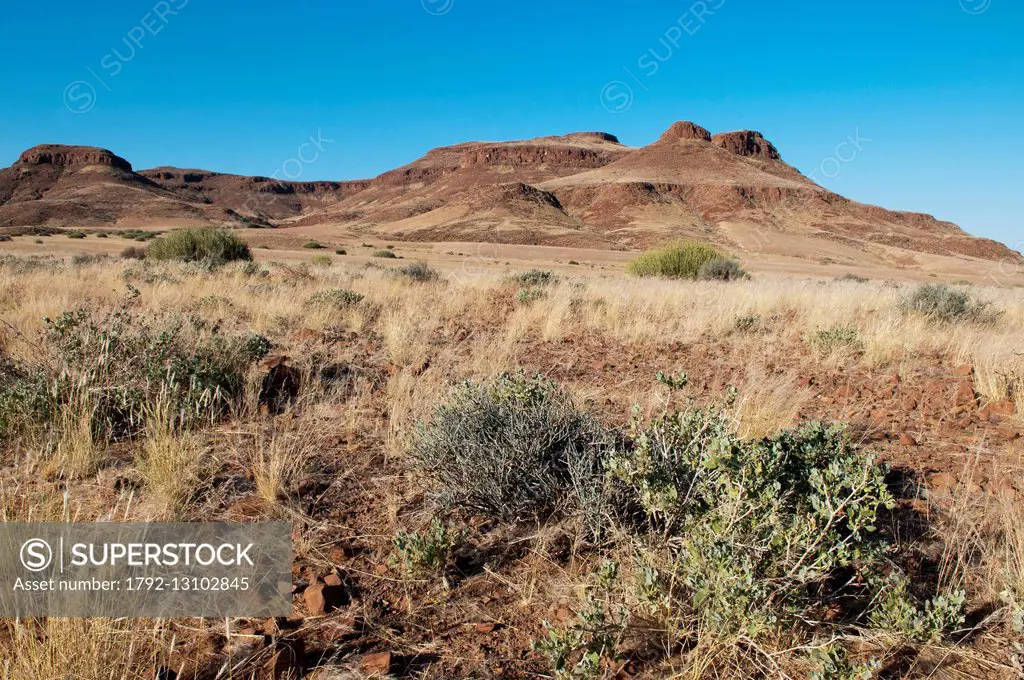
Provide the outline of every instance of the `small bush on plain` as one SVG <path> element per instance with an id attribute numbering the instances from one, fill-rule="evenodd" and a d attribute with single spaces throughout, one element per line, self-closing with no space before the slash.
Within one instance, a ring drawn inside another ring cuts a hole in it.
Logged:
<path id="1" fill-rule="evenodd" d="M 400 268 L 397 271 L 399 275 L 414 282 L 421 283 L 425 283 L 435 281 L 440 279 L 440 273 L 428 266 L 426 262 L 421 261 L 413 263 Z"/>
<path id="2" fill-rule="evenodd" d="M 678 242 L 644 253 L 629 264 L 627 270 L 632 275 L 642 277 L 660 277 L 678 279 L 696 279 L 704 265 L 712 260 L 721 259 L 720 255 L 712 246 L 703 243 L 685 242 Z"/>
<path id="3" fill-rule="evenodd" d="M 147 249 L 147 258 L 158 261 L 173 260 L 187 262 L 196 262 L 214 266 L 237 260 L 250 261 L 252 257 L 249 247 L 228 229 L 197 228 L 177 230 L 152 242 Z"/>
<path id="4" fill-rule="evenodd" d="M 137 260 L 145 259 L 146 255 L 146 249 L 135 247 L 128 247 L 121 250 L 120 256 L 122 259 Z"/>
<path id="5" fill-rule="evenodd" d="M 510 279 L 522 286 L 531 287 L 540 287 L 552 285 L 558 282 L 558 276 L 551 271 L 539 270 L 536 269 L 519 273 L 512 276 Z"/>
<path id="6" fill-rule="evenodd" d="M 646 594 L 651 606 L 698 618 L 707 629 L 753 636 L 791 617 L 794 621 L 809 612 L 819 598 L 840 596 L 823 588 L 840 571 L 878 563 L 887 544 L 876 533 L 879 511 L 894 504 L 884 482 L 885 470 L 855 449 L 844 429 L 814 423 L 757 442 L 739 440 L 728 418 L 712 406 L 671 413 L 645 425 L 635 421 L 630 446 L 613 456 L 608 466 L 618 483 L 622 501 L 617 506 L 634 509 L 633 522 L 674 539 L 649 554 L 645 567 Z"/>
<path id="7" fill-rule="evenodd" d="M 602 461 L 608 452 L 608 436 L 598 422 L 578 409 L 568 394 L 543 376 L 529 377 L 522 374 L 506 374 L 485 383 L 466 382 L 457 388 L 446 402 L 437 408 L 429 422 L 419 426 L 411 454 L 428 478 L 434 481 L 438 498 L 447 506 L 461 506 L 502 520 L 535 519 L 565 507 L 571 510 L 597 511 L 601 499 Z"/>
<path id="8" fill-rule="evenodd" d="M 846 350 L 855 352 L 862 350 L 864 346 L 859 336 L 857 329 L 848 327 L 837 327 L 829 329 L 820 329 L 808 338 L 808 343 L 819 352 L 824 355 L 830 355 L 838 351 Z"/>
<path id="9" fill-rule="evenodd" d="M 436 516 L 426 530 L 417 532 L 398 532 L 393 541 L 396 554 L 394 564 L 407 576 L 413 578 L 424 578 L 430 576 L 443 576 L 448 564 L 451 553 L 466 537 L 465 531 L 453 529 Z"/>
<path id="10" fill-rule="evenodd" d="M 133 314 L 124 306 L 104 314 L 85 308 L 46 320 L 42 342 L 48 357 L 42 364 L 20 368 L 20 376 L 0 400 L 17 406 L 17 412 L 43 427 L 64 408 L 86 407 L 93 441 L 111 441 L 134 436 L 145 430 L 147 419 L 158 403 L 169 418 L 171 428 L 187 428 L 210 422 L 225 413 L 242 393 L 248 368 L 268 353 L 271 346 L 265 337 L 254 335 L 224 336 L 198 319 L 174 317 L 149 318 Z"/>
<path id="11" fill-rule="evenodd" d="M 385 249 L 376 250 L 372 253 L 372 257 L 386 259 L 398 259 L 398 257 L 393 251 Z"/>
<path id="12" fill-rule="evenodd" d="M 304 303 L 304 306 L 308 308 L 317 307 L 326 307 L 338 309 L 343 309 L 351 307 L 357 304 L 363 300 L 365 296 L 350 290 L 344 289 L 337 289 L 333 290 L 320 291 L 311 295 Z"/>
<path id="13" fill-rule="evenodd" d="M 904 313 L 922 315 L 933 321 L 943 323 L 985 323 L 993 321 L 998 317 L 998 313 L 992 310 L 989 303 L 975 299 L 969 291 L 952 289 L 948 286 L 940 284 L 922 284 L 909 296 L 902 301 L 901 308 Z"/>
<path id="14" fill-rule="evenodd" d="M 697 276 L 700 280 L 711 281 L 732 281 L 745 279 L 750 277 L 747 273 L 740 265 L 737 261 L 725 258 L 715 258 L 704 263 L 700 268 Z"/>

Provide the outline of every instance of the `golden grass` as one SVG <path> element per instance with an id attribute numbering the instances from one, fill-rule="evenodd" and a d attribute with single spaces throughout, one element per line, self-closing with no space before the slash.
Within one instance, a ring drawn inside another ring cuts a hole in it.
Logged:
<path id="1" fill-rule="evenodd" d="M 795 376 L 788 374 L 769 375 L 764 370 L 750 373 L 746 382 L 742 387 L 734 409 L 734 414 L 738 424 L 738 433 L 745 438 L 759 438 L 769 436 L 795 424 L 798 413 L 810 397 L 809 389 L 798 387 Z"/>
<path id="2" fill-rule="evenodd" d="M 130 621 L 94 618 L 86 619 L 9 619 L 0 624 L 4 640 L 0 645 L 0 676 L 12 680 L 54 680 L 73 677 L 77 680 L 151 680 L 157 662 L 159 629 L 147 630 Z"/>
<path id="3" fill-rule="evenodd" d="M 325 433 L 297 423 L 324 423 L 331 433 L 382 442 L 386 453 L 397 457 L 406 449 L 411 432 L 456 381 L 539 364 L 536 346 L 553 353 L 558 364 L 543 368 L 570 372 L 569 387 L 583 399 L 599 403 L 610 396 L 633 399 L 649 414 L 665 408 L 665 390 L 630 373 L 605 375 L 601 385 L 580 378 L 587 346 L 646 348 L 653 360 L 643 371 L 685 371 L 688 367 L 657 364 L 667 346 L 699 342 L 756 367 L 737 377 L 740 393 L 732 410 L 743 437 L 761 437 L 793 424 L 810 394 L 799 386 L 797 369 L 820 360 L 802 339 L 816 328 L 853 327 L 863 343 L 863 352 L 829 359 L 844 365 L 890 371 L 921 364 L 974 365 L 976 387 L 986 400 L 1015 399 L 1022 414 L 1024 289 L 972 288 L 1004 313 L 994 324 L 939 326 L 900 313 L 900 299 L 911 291 L 882 285 L 767 278 L 725 284 L 590 276 L 545 287 L 546 297 L 519 305 L 514 288 L 502 275 L 484 273 L 417 285 L 380 268 L 355 269 L 341 264 L 323 270 L 271 264 L 269 277 L 246 276 L 239 266 L 206 272 L 178 265 L 130 265 L 146 275 L 129 277 L 142 311 L 194 313 L 226 329 L 265 333 L 298 364 L 313 350 L 323 359 L 368 368 L 371 376 L 344 395 L 309 385 L 291 412 L 279 417 L 259 413 L 256 381 L 221 441 L 236 441 L 236 459 L 251 477 L 256 495 L 272 512 L 282 507 Z M 155 635 L 135 625 L 96 620 L 73 627 L 52 619 L 42 635 L 26 635 L 26 624 L 7 624 L 11 639 L 0 642 L 0 669 L 11 678 L 66 677 L 68 667 L 90 680 L 145 677 L 152 673 Z M 947 548 L 941 565 L 945 587 L 968 587 L 978 598 L 1024 597 L 1024 519 L 1019 505 L 959 497 L 941 536 Z M 125 293 L 124 263 L 107 263 L 15 273 L 0 265 L 0 347 L 20 361 L 37 359 L 41 319 L 84 305 L 114 307 Z M 159 517 L 182 518 L 203 482 L 202 453 L 217 458 L 198 438 L 156 426 L 134 445 L 144 494 Z M 64 484 L 95 475 L 108 451 L 93 445 L 88 432 L 88 398 L 59 413 L 60 435 L 45 461 Z M 700 635 L 682 664 L 667 669 L 672 677 L 735 677 L 751 673 L 750 662 L 767 675 L 778 672 L 770 653 L 735 657 L 738 641 Z M 68 499 L 59 493 L 25 489 L 0 477 L 0 520 L 68 519 Z M 309 311 L 302 304 L 315 292 L 337 288 L 351 289 L 367 298 L 348 310 Z M 514 584 L 525 609 L 541 601 L 550 573 L 530 569 L 500 577 Z M 393 525 L 407 500 L 397 481 L 350 479 L 375 485 L 382 512 Z M 302 330 L 356 332 L 358 337 L 333 343 L 297 337 Z M 311 523 L 299 531 L 300 552 L 311 553 L 322 536 Z M 759 317 L 757 332 L 737 331 L 737 317 Z M 547 568 L 551 564 L 540 554 L 529 557 Z M 26 473 L 8 467 L 8 478 Z"/>

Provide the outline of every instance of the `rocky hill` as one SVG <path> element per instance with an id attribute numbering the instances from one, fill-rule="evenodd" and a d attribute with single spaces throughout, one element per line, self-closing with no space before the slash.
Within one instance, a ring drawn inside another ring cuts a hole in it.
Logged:
<path id="1" fill-rule="evenodd" d="M 986 259 L 1020 259 L 1018 254 L 993 241 L 972 237 L 957 226 L 922 214 L 891 211 L 851 201 L 818 185 L 783 161 L 779 150 L 759 132 L 748 130 L 715 134 L 691 122 L 676 122 L 650 146 L 624 147 L 613 134 L 590 132 L 512 142 L 473 142 L 435 149 L 409 164 L 368 180 L 337 182 L 296 182 L 166 167 L 135 172 L 128 161 L 104 149 L 46 144 L 26 151 L 11 167 L 0 170 L 0 226 L 153 227 L 204 225 L 275 228 L 314 227 L 354 234 L 381 234 L 396 240 L 493 242 L 623 249 L 642 247 L 674 238 L 701 238 L 735 250 L 900 261 L 924 253 Z"/>

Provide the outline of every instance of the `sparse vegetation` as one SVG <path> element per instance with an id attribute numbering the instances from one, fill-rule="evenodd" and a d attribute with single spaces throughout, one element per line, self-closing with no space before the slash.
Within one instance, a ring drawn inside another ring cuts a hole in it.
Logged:
<path id="1" fill-rule="evenodd" d="M 737 261 L 725 258 L 716 258 L 708 261 L 701 265 L 698 271 L 697 278 L 701 280 L 712 281 L 731 281 L 749 278 L 749 275 L 745 272 Z"/>
<path id="2" fill-rule="evenodd" d="M 421 261 L 404 266 L 397 270 L 402 277 L 417 283 L 426 283 L 439 280 L 441 276 L 439 272 L 428 266 L 426 262 Z"/>
<path id="3" fill-rule="evenodd" d="M 332 261 L 330 257 L 326 255 L 318 255 L 311 258 L 310 264 L 315 267 L 322 268 L 330 268 L 332 265 Z"/>
<path id="4" fill-rule="evenodd" d="M 326 248 L 325 246 L 317 241 L 309 241 L 303 244 L 304 249 L 318 250 Z"/>
<path id="5" fill-rule="evenodd" d="M 406 577 L 417 579 L 428 578 L 432 576 L 443 576 L 448 564 L 451 553 L 465 539 L 465 531 L 454 529 L 439 518 L 434 517 L 426 530 L 410 532 L 399 531 L 394 538 L 395 557 L 394 564 Z"/>
<path id="6" fill-rule="evenodd" d="M 676 279 L 696 279 L 700 274 L 701 268 L 710 262 L 721 258 L 718 252 L 709 244 L 688 242 L 676 242 L 655 250 L 648 251 L 630 263 L 627 270 L 630 274 L 640 277 L 660 277 Z"/>
<path id="7" fill-rule="evenodd" d="M 578 512 L 593 511 L 602 486 L 601 461 L 608 451 L 608 436 L 594 419 L 578 410 L 569 395 L 542 376 L 506 375 L 485 383 L 466 383 L 459 387 L 419 430 L 411 453 L 426 477 L 434 482 L 436 496 L 448 507 L 464 507 L 507 521 L 541 518 L 563 508 Z"/>
<path id="8" fill-rule="evenodd" d="M 902 308 L 905 313 L 922 315 L 932 321 L 943 323 L 990 323 L 998 317 L 998 312 L 993 311 L 988 302 L 978 300 L 967 291 L 954 290 L 942 284 L 926 284 L 920 286 L 908 297 L 902 301 Z"/>
<path id="9" fill-rule="evenodd" d="M 372 253 L 372 257 L 376 258 L 389 259 L 398 259 L 398 257 L 393 251 L 385 249 L 376 250 Z"/>
<path id="10" fill-rule="evenodd" d="M 849 351 L 854 352 L 861 351 L 864 347 L 857 329 L 848 327 L 835 327 L 827 329 L 818 329 L 808 340 L 809 345 L 823 355 L 830 355 L 839 351 Z"/>
<path id="11" fill-rule="evenodd" d="M 310 255 L 263 266 L 246 260 L 213 269 L 197 262 L 96 260 L 75 265 L 73 242 L 57 241 L 62 257 L 0 254 L 0 519 L 8 521 L 291 521 L 298 588 L 292 620 L 144 621 L 13 619 L 0 632 L 0 676 L 104 678 L 196 677 L 259 676 L 298 635 L 308 644 L 306 677 L 352 671 L 379 650 L 393 650 L 390 674 L 465 677 L 492 674 L 498 661 L 504 677 L 818 678 L 824 680 L 1006 675 L 1024 661 L 1024 523 L 1015 450 L 1020 432 L 1022 290 L 981 286 L 961 290 L 1002 313 L 985 323 L 940 322 L 903 306 L 915 288 L 759 276 L 756 286 L 701 281 L 624 280 L 608 271 L 518 276 L 500 265 L 422 285 L 402 267 L 336 261 L 332 268 L 311 267 Z M 317 615 L 306 596 L 321 587 L 326 613 Z M 430 649 L 429 671 L 409 660 Z M 973 451 L 984 441 L 984 460 L 964 464 Z M 948 405 L 960 390 L 966 405 Z"/>
<path id="12" fill-rule="evenodd" d="M 249 247 L 229 230 L 208 228 L 177 230 L 154 241 L 147 249 L 146 254 L 147 258 L 156 261 L 175 260 L 185 262 L 195 262 L 216 266 L 239 260 L 247 261 L 252 259 Z"/>
<path id="13" fill-rule="evenodd" d="M 558 276 L 550 271 L 534 269 L 528 271 L 519 273 L 511 277 L 511 280 L 520 285 L 526 287 L 543 287 L 552 285 L 558 282 Z"/>
<path id="14" fill-rule="evenodd" d="M 146 250 L 142 248 L 132 247 L 128 247 L 121 250 L 120 256 L 122 259 L 133 260 L 143 260 L 146 256 Z"/>
<path id="15" fill-rule="evenodd" d="M 342 289 L 336 289 L 334 290 L 320 291 L 307 298 L 304 304 L 305 307 L 329 307 L 339 309 L 343 309 L 356 305 L 366 298 L 365 296 L 350 290 Z"/>

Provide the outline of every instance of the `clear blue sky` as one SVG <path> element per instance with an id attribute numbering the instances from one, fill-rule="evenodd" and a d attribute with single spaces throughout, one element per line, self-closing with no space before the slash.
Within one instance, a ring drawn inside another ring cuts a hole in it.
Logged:
<path id="1" fill-rule="evenodd" d="M 785 159 L 829 188 L 855 199 L 898 209 L 926 211 L 957 222 L 971 232 L 1016 245 L 1024 240 L 1019 200 L 1024 184 L 1024 46 L 1024 4 L 1017 0 L 868 0 L 859 2 L 712 0 L 706 2 L 483 0 L 301 0 L 297 2 L 199 0 L 7 3 L 0 32 L 5 57 L 0 68 L 0 165 L 8 165 L 26 147 L 47 142 L 104 146 L 129 159 L 138 168 L 167 165 L 271 176 L 318 130 L 329 139 L 313 163 L 301 167 L 302 179 L 369 177 L 409 161 L 435 146 L 477 139 L 503 140 L 582 130 L 608 130 L 633 146 L 649 143 L 675 120 L 691 119 L 714 131 L 759 128 L 779 147 Z M 856 133 L 871 142 L 835 148 Z"/>

